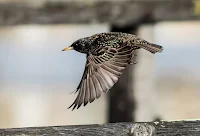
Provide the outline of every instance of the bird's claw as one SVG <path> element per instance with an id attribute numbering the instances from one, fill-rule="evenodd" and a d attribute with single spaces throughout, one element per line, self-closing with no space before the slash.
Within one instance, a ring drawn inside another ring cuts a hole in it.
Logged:
<path id="1" fill-rule="evenodd" d="M 133 65 L 131 64 L 137 64 L 139 62 L 135 61 L 134 62 L 134 57 L 136 57 L 138 55 L 134 53 L 129 61 L 128 65 L 129 64 Z"/>
<path id="2" fill-rule="evenodd" d="M 134 64 L 137 64 L 139 62 L 135 61 L 134 61 L 131 59 L 128 64 L 132 64 L 130 65 Z"/>

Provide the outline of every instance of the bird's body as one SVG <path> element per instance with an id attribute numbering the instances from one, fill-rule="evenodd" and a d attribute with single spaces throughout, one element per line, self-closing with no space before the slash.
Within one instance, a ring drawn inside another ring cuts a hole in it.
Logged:
<path id="1" fill-rule="evenodd" d="M 154 54 L 163 50 L 161 46 L 154 44 L 148 42 L 134 35 L 125 33 L 115 32 L 111 32 L 107 33 L 102 33 L 93 35 L 93 36 L 82 38 L 76 41 L 69 47 L 63 50 L 73 49 L 79 52 L 87 54 L 87 60 L 84 72 L 81 80 L 75 92 L 79 92 L 77 97 L 74 102 L 69 108 L 73 106 L 73 109 L 77 107 L 78 109 L 84 103 L 84 107 L 88 102 L 92 102 L 100 97 L 102 93 L 106 93 L 118 80 L 118 79 L 128 64 L 132 64 L 132 59 L 134 56 L 134 51 L 138 49 L 143 48 Z"/>
<path id="2" fill-rule="evenodd" d="M 87 37 L 77 40 L 77 42 L 79 42 L 85 45 L 85 47 L 86 48 L 82 49 L 77 48 L 77 51 L 88 54 L 89 53 L 95 53 L 96 50 L 103 47 L 119 48 L 125 46 L 130 46 L 134 49 L 144 48 L 146 49 L 144 45 L 152 45 L 156 46 L 155 50 L 154 52 L 153 50 L 151 51 L 148 47 L 147 50 L 153 53 L 162 51 L 162 47 L 158 45 L 157 46 L 154 44 L 148 42 L 140 38 L 135 35 L 130 34 L 126 33 L 114 32 L 110 32 L 108 33 L 101 33 L 93 35 L 89 37 Z M 156 50 L 157 48 L 160 50 Z"/>

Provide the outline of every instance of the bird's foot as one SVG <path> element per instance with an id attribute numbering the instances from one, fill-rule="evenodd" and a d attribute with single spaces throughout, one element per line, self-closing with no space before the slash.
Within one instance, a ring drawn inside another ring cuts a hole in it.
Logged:
<path id="1" fill-rule="evenodd" d="M 137 64 L 139 62 L 135 61 L 135 57 L 136 59 L 137 53 L 136 55 L 134 51 L 133 54 L 131 58 L 128 63 L 129 64 L 133 65 L 131 64 Z"/>
<path id="2" fill-rule="evenodd" d="M 127 63 L 129 64 L 132 65 L 135 64 L 139 63 L 131 60 Z"/>
<path id="3" fill-rule="evenodd" d="M 133 57 L 129 60 L 128 64 L 132 64 L 130 65 L 135 64 L 139 63 L 136 61 L 135 62 L 135 58 Z"/>

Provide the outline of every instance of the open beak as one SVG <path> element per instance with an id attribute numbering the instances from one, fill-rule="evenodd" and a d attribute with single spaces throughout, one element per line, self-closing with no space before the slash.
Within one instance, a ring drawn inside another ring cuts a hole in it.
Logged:
<path id="1" fill-rule="evenodd" d="M 73 50 L 73 47 L 70 46 L 66 48 L 61 51 Z"/>

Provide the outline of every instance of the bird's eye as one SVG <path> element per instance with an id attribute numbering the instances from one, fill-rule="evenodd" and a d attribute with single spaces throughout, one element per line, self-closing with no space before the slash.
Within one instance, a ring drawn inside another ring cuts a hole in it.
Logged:
<path id="1" fill-rule="evenodd" d="M 74 45 L 77 47 L 80 45 L 77 43 Z"/>

